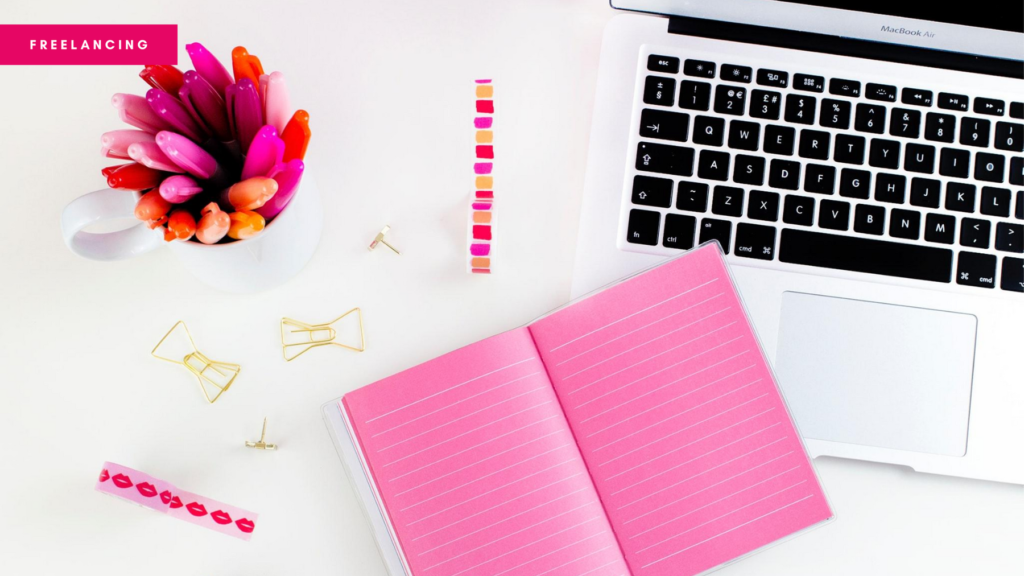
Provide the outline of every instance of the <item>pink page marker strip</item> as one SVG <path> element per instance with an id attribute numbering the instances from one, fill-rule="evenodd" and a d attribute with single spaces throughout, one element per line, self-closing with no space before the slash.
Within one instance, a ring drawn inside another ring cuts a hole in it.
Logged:
<path id="1" fill-rule="evenodd" d="M 474 274 L 490 274 L 492 269 L 491 248 L 493 239 L 492 235 L 494 194 L 493 189 L 493 176 L 495 153 L 493 141 L 494 88 L 491 79 L 477 79 L 475 83 L 475 110 L 478 115 L 474 118 L 475 136 L 475 160 L 473 167 L 476 189 L 470 205 L 467 229 L 468 233 L 469 255 L 467 271 Z"/>
<path id="2" fill-rule="evenodd" d="M 151 509 L 249 542 L 258 518 L 257 514 L 198 495 L 180 490 L 169 483 L 139 471 L 112 462 L 105 462 L 95 487 L 98 491 L 118 497 Z"/>

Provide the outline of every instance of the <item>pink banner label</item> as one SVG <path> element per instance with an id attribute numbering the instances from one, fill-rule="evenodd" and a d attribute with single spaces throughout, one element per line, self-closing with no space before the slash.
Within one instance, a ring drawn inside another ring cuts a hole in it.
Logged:
<path id="1" fill-rule="evenodd" d="M 156 25 L 0 25 L 0 65 L 122 65 L 177 64 L 177 25 Z"/>

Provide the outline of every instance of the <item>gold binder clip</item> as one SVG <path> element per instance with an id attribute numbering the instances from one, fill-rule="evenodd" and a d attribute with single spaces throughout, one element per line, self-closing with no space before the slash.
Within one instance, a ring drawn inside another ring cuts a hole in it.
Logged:
<path id="1" fill-rule="evenodd" d="M 187 327 L 183 321 L 178 321 L 157 344 L 151 352 L 152 356 L 162 360 L 182 365 L 195 375 L 199 381 L 201 389 L 207 401 L 212 404 L 231 386 L 241 369 L 240 365 L 215 361 L 198 351 Z M 156 353 L 169 337 L 177 330 L 180 325 L 188 339 L 188 350 L 179 360 L 174 357 L 162 356 Z M 211 388 L 215 390 L 211 398 Z"/>
<path id="2" fill-rule="evenodd" d="M 386 225 L 376 236 L 374 240 L 371 243 L 368 248 L 371 251 L 375 249 L 378 245 L 378 244 L 382 244 L 386 246 L 398 255 L 402 255 L 400 251 L 383 239 L 386 234 L 387 234 L 390 229 L 390 225 Z"/>
<path id="3" fill-rule="evenodd" d="M 267 419 L 265 416 L 260 440 L 257 442 L 246 441 L 245 444 L 247 447 L 265 450 L 276 450 L 278 445 L 265 442 L 266 427 L 267 423 Z"/>
<path id="4" fill-rule="evenodd" d="M 281 333 L 283 356 L 286 361 L 290 361 L 300 356 L 310 349 L 321 346 L 332 345 L 358 352 L 365 351 L 365 336 L 362 317 L 360 308 L 356 307 L 328 323 L 312 325 L 288 318 L 281 318 Z M 331 326 L 354 312 L 358 317 L 360 337 L 360 347 L 355 347 L 335 342 L 337 331 Z"/>

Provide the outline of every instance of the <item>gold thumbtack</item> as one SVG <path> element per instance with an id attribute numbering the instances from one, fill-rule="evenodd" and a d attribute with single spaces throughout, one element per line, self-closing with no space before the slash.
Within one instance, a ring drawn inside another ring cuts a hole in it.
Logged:
<path id="1" fill-rule="evenodd" d="M 386 246 L 396 253 L 396 254 L 401 255 L 401 252 L 393 246 L 384 240 L 384 237 L 390 229 L 390 225 L 386 225 L 370 244 L 368 249 L 372 251 L 376 248 L 378 244 L 382 244 Z"/>
<path id="2" fill-rule="evenodd" d="M 245 443 L 246 447 L 254 448 L 264 450 L 276 450 L 278 445 L 265 442 L 266 427 L 267 423 L 267 419 L 265 416 L 261 437 L 258 442 L 254 442 L 246 441 Z"/>

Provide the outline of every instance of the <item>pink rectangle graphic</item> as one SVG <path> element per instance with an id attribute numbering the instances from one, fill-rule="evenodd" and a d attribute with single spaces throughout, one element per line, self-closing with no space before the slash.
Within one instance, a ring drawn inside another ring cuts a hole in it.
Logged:
<path id="1" fill-rule="evenodd" d="M 20 25 L 2 24 L 0 28 L 0 65 L 118 65 L 177 64 L 177 25 L 40 25 L 36 24 Z"/>

